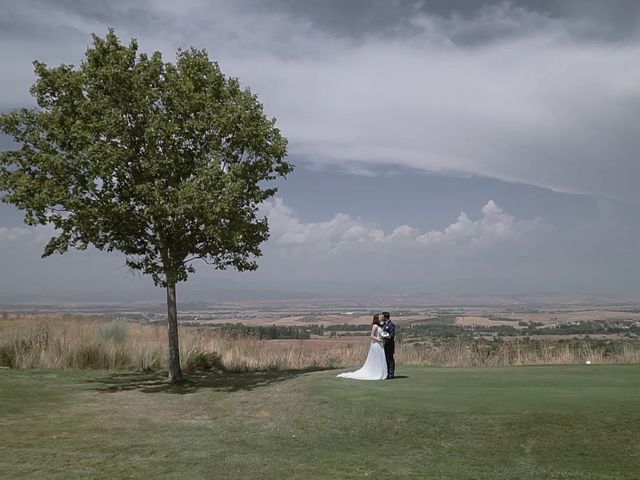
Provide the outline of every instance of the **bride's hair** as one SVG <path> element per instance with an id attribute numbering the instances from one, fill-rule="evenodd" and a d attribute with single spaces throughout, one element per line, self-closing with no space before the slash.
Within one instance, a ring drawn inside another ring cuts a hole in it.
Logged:
<path id="1" fill-rule="evenodd" d="M 379 326 L 380 324 L 380 315 L 378 314 L 374 314 L 373 317 L 372 325 L 374 324 Z"/>

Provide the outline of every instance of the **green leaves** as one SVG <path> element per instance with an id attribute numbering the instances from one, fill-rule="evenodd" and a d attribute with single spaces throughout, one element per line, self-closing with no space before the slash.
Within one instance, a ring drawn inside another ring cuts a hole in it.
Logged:
<path id="1" fill-rule="evenodd" d="M 237 79 L 228 79 L 202 49 L 179 50 L 175 64 L 163 62 L 160 53 L 138 55 L 136 40 L 124 47 L 112 30 L 104 39 L 96 36 L 79 68 L 67 65 L 52 68 L 35 61 L 36 82 L 31 89 L 39 107 L 31 110 L 22 109 L 0 116 L 0 130 L 14 138 L 21 145 L 18 150 L 0 153 L 0 188 L 4 193 L 3 200 L 25 210 L 25 220 L 31 224 L 52 223 L 61 233 L 50 241 L 43 255 L 65 252 L 69 247 L 84 248 L 91 243 L 101 249 L 122 251 L 127 259 L 127 265 L 152 276 L 157 285 L 187 279 L 193 259 L 202 259 L 218 268 L 255 269 L 261 243 L 268 238 L 267 220 L 258 217 L 257 206 L 277 191 L 265 182 L 290 173 L 294 167 L 285 160 L 287 143 L 275 125 L 275 120 L 267 118 L 259 101 L 248 89 L 242 89 Z"/>

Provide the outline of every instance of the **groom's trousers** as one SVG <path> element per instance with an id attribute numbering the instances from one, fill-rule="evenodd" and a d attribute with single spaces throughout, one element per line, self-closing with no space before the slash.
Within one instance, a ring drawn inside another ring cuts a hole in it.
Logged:
<path id="1" fill-rule="evenodd" d="M 387 378 L 394 377 L 395 373 L 395 362 L 394 358 L 395 348 L 395 342 L 394 338 L 389 338 L 384 344 L 384 348 L 387 366 Z"/>

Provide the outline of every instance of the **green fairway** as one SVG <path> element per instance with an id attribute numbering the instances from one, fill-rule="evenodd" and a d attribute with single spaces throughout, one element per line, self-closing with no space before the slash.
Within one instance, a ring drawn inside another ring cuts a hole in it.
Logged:
<path id="1" fill-rule="evenodd" d="M 189 385 L 177 387 L 165 383 L 162 375 L 79 371 L 34 371 L 0 370 L 0 478 L 14 479 L 125 478 L 293 478 L 316 479 L 379 478 L 473 479 L 640 479 L 640 366 L 560 366 L 462 369 L 404 366 L 395 380 L 372 382 L 338 379 L 333 372 L 191 376 Z"/>

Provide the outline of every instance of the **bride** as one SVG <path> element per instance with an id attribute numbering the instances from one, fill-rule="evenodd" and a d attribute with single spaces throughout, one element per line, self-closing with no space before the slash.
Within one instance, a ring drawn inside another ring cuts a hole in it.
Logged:
<path id="1" fill-rule="evenodd" d="M 353 372 L 348 372 L 337 375 L 338 377 L 365 380 L 382 380 L 387 378 L 387 367 L 385 354 L 382 337 L 383 330 L 381 326 L 380 315 L 376 314 L 373 318 L 372 327 L 370 336 L 372 340 L 367 358 L 364 365 L 360 369 Z"/>

